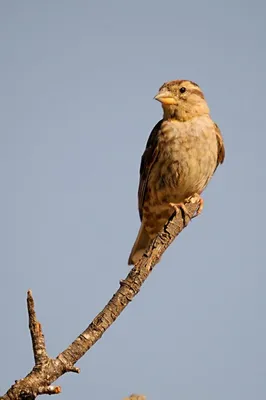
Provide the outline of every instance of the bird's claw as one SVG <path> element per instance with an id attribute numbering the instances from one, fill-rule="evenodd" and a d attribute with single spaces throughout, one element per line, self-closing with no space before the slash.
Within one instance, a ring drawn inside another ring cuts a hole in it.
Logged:
<path id="1" fill-rule="evenodd" d="M 194 215 L 191 217 L 194 218 L 200 215 L 203 209 L 204 205 L 204 201 L 202 197 L 197 193 L 196 193 L 193 195 L 186 199 L 186 203 L 190 202 L 192 203 L 199 202 L 199 207 Z"/>
<path id="2" fill-rule="evenodd" d="M 183 201 L 179 203 L 169 203 L 171 207 L 175 210 L 175 211 L 177 215 L 180 211 L 181 212 L 183 220 L 185 225 L 187 225 L 186 217 L 188 217 L 189 221 L 191 219 L 190 214 L 189 214 L 187 209 Z"/>
<path id="3" fill-rule="evenodd" d="M 189 219 L 194 218 L 201 214 L 204 205 L 204 201 L 199 194 L 196 193 L 185 200 L 185 202 L 175 203 L 169 203 L 171 207 L 173 207 L 177 214 L 179 211 L 182 212 L 183 218 L 185 220 L 186 215 Z M 199 203 L 199 207 L 194 215 L 191 217 L 186 207 L 185 203 L 189 203 L 190 202 L 194 203 L 198 201 Z"/>

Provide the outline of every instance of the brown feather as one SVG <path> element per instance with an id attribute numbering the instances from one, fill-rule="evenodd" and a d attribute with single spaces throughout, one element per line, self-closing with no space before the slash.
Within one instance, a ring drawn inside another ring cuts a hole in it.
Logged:
<path id="1" fill-rule="evenodd" d="M 142 210 L 145 198 L 146 190 L 149 177 L 152 167 L 157 158 L 159 153 L 158 150 L 158 136 L 160 129 L 163 120 L 160 120 L 155 126 L 152 131 L 148 139 L 146 147 L 141 159 L 140 172 L 140 179 L 138 193 L 138 205 L 140 218 L 142 221 Z"/>
<path id="2" fill-rule="evenodd" d="M 216 134 L 218 149 L 217 159 L 217 163 L 216 170 L 218 166 L 224 162 L 225 156 L 225 149 L 223 140 L 221 132 L 217 124 L 215 123 L 216 130 Z"/>

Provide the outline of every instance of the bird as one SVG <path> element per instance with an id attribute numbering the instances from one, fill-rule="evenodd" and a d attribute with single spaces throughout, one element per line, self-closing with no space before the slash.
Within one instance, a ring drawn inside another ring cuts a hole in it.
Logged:
<path id="1" fill-rule="evenodd" d="M 184 201 L 192 197 L 198 196 L 200 203 L 198 214 L 202 211 L 203 201 L 201 194 L 206 187 L 219 165 L 223 163 L 225 156 L 225 149 L 222 134 L 217 124 L 212 120 L 209 107 L 202 90 L 195 82 L 188 80 L 173 80 L 163 84 L 154 98 L 161 103 L 163 111 L 163 117 L 153 128 L 148 139 L 145 150 L 141 158 L 138 194 L 138 207 L 141 224 L 139 231 L 128 260 L 129 265 L 136 264 L 147 249 L 152 240 L 156 237 L 176 208 L 181 207 L 186 212 Z"/>

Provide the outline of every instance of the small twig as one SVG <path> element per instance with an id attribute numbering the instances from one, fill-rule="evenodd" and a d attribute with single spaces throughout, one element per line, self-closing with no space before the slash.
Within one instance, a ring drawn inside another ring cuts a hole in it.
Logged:
<path id="1" fill-rule="evenodd" d="M 158 263 L 162 255 L 175 238 L 186 226 L 199 208 L 199 199 L 190 199 L 186 206 L 189 216 L 185 216 L 180 212 L 174 212 L 162 230 L 152 242 L 147 251 L 129 273 L 125 280 L 120 280 L 120 287 L 102 311 L 98 314 L 87 328 L 55 359 L 49 358 L 46 351 L 44 337 L 42 332 L 41 325 L 37 320 L 34 308 L 34 303 L 31 291 L 29 291 L 27 300 L 29 317 L 29 326 L 31 334 L 35 361 L 35 365 L 30 373 L 24 378 L 15 382 L 5 395 L 0 398 L 0 400 L 11 400 L 34 399 L 40 394 L 55 394 L 61 391 L 60 387 L 50 385 L 66 372 L 79 372 L 79 368 L 74 366 L 77 361 L 96 343 L 136 295 L 156 264 Z"/>
<path id="2" fill-rule="evenodd" d="M 38 395 L 48 394 L 47 395 L 57 394 L 61 393 L 61 387 L 59 386 L 49 386 L 47 387 L 39 387 L 38 391 Z"/>
<path id="3" fill-rule="evenodd" d="M 29 320 L 29 328 L 31 336 L 34 356 L 35 362 L 35 366 L 38 367 L 42 365 L 47 362 L 49 358 L 46 351 L 45 341 L 41 325 L 38 321 L 36 316 L 35 309 L 34 300 L 30 289 L 27 293 L 27 304 Z"/>

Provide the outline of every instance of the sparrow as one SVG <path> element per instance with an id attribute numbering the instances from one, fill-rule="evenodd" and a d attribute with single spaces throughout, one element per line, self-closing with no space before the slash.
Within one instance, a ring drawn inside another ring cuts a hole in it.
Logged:
<path id="1" fill-rule="evenodd" d="M 201 88 L 194 82 L 187 80 L 175 80 L 163 84 L 154 98 L 162 104 L 163 112 L 163 117 L 154 127 L 148 139 L 145 150 L 141 158 L 139 186 L 138 191 L 138 206 L 141 224 L 137 237 L 129 257 L 128 264 L 135 264 L 141 257 L 153 239 L 160 231 L 176 208 L 181 207 L 185 211 L 184 201 L 191 197 L 198 196 L 200 201 L 200 206 L 198 214 L 203 210 L 203 200 L 200 196 L 212 177 L 219 164 L 223 163 L 225 156 L 225 150 L 222 136 L 219 127 L 211 118 L 209 108 Z"/>

